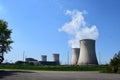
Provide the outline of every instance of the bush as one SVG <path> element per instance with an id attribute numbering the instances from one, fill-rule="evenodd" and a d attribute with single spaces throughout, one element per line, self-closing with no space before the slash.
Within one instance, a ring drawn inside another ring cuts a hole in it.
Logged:
<path id="1" fill-rule="evenodd" d="M 113 72 L 116 73 L 119 71 L 120 61 L 120 50 L 117 55 L 116 53 L 113 58 L 111 60 L 109 64 Z"/>
<path id="2" fill-rule="evenodd" d="M 105 68 L 100 71 L 100 72 L 105 73 L 113 73 L 112 68 L 110 66 L 106 66 Z"/>

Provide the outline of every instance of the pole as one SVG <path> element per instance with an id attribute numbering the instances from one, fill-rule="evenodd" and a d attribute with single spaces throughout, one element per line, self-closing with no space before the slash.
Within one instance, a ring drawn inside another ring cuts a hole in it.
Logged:
<path id="1" fill-rule="evenodd" d="M 99 51 L 99 64 L 101 64 L 101 60 L 100 57 L 101 59 L 100 53 Z"/>
<path id="2" fill-rule="evenodd" d="M 23 51 L 23 60 L 24 62 L 25 55 L 25 51 Z"/>
<path id="3" fill-rule="evenodd" d="M 68 59 L 67 58 L 68 64 L 69 66 L 69 50 L 67 53 L 67 57 Z"/>

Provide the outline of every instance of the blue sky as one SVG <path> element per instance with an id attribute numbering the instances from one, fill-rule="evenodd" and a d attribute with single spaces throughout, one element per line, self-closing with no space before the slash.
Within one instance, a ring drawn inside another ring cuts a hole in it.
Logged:
<path id="1" fill-rule="evenodd" d="M 55 53 L 60 53 L 60 59 L 62 63 L 67 63 L 67 53 L 69 53 L 69 60 L 71 57 L 71 48 L 68 43 L 72 36 L 63 31 L 59 32 L 59 29 L 63 27 L 66 23 L 68 23 L 72 20 L 71 18 L 72 16 L 66 14 L 67 10 L 72 11 L 84 12 L 83 16 L 87 26 L 88 26 L 89 29 L 92 25 L 95 25 L 98 30 L 99 34 L 98 38 L 96 41 L 96 52 L 98 60 L 98 62 L 100 58 L 100 63 L 108 63 L 115 53 L 117 53 L 120 49 L 120 36 L 119 38 L 120 30 L 120 26 L 119 28 L 120 22 L 120 8 L 119 10 L 120 5 L 120 1 L 118 0 L 68 0 L 0 0 L 0 19 L 4 19 L 8 22 L 9 28 L 13 30 L 12 37 L 14 44 L 10 45 L 14 48 L 7 54 L 5 54 L 5 63 L 6 61 L 10 62 L 14 62 L 18 60 L 23 60 L 23 52 L 25 53 L 25 57 L 32 57 L 38 60 L 40 60 L 41 55 L 43 55 L 43 54 L 48 56 L 48 60 L 52 61 L 52 54 Z"/>

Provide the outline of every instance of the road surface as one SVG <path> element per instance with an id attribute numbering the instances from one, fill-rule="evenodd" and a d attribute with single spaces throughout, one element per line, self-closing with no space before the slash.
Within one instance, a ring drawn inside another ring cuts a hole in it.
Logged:
<path id="1" fill-rule="evenodd" d="M 120 80 L 120 74 L 109 74 L 96 72 L 86 71 L 88 72 L 81 71 L 83 72 L 77 71 L 79 72 L 69 71 L 65 72 L 67 71 L 21 71 L 5 70 L 0 70 L 0 80 Z"/>

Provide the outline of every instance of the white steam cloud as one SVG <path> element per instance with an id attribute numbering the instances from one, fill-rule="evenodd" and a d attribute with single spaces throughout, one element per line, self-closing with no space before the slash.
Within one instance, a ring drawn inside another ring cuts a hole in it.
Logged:
<path id="1" fill-rule="evenodd" d="M 76 48 L 78 47 L 79 49 L 79 40 L 84 39 L 92 39 L 96 40 L 98 38 L 99 32 L 98 34 L 98 30 L 96 26 L 97 25 L 93 25 L 90 27 L 88 27 L 85 20 L 84 19 L 84 14 L 87 12 L 85 11 L 82 12 L 77 10 L 69 11 L 71 10 L 66 10 L 65 14 L 70 16 L 72 19 L 70 22 L 66 22 L 60 29 L 58 29 L 61 33 L 61 31 L 66 32 L 69 36 L 73 36 L 72 37 L 68 42 L 68 44 L 71 46 L 69 47 Z"/>

